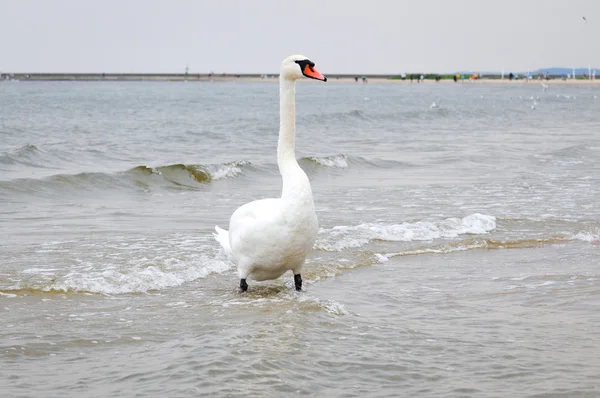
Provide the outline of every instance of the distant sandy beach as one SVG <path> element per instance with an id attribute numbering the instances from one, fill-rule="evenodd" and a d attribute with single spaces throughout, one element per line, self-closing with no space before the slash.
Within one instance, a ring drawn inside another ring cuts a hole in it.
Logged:
<path id="1" fill-rule="evenodd" d="M 247 82 L 278 82 L 277 75 L 243 74 L 187 74 L 123 74 L 79 73 L 10 73 L 2 75 L 0 82 L 4 81 L 7 75 L 11 80 L 26 81 L 153 81 L 178 82 L 184 81 L 193 82 L 230 82 L 234 81 Z M 459 79 L 457 83 L 450 79 L 443 79 L 437 82 L 432 79 L 426 79 L 421 83 L 417 83 L 416 79 L 411 83 L 410 79 L 403 80 L 390 77 L 398 75 L 349 75 L 327 74 L 328 82 L 337 82 L 362 84 L 375 83 L 408 84 L 437 84 L 441 83 L 464 84 L 506 84 L 517 85 L 538 84 L 542 83 L 550 85 L 600 85 L 600 80 L 579 79 L 575 80 L 571 79 L 565 80 L 558 78 L 547 80 L 541 80 L 535 79 L 527 81 L 522 79 L 517 80 L 481 78 L 473 81 L 466 79 L 462 83 Z M 362 76 L 366 76 L 366 83 L 362 83 Z M 357 82 L 355 76 L 360 76 Z"/>
<path id="2" fill-rule="evenodd" d="M 600 85 L 600 80 L 585 80 L 581 79 L 577 80 L 564 80 L 560 79 L 546 80 L 533 80 L 527 81 L 523 80 L 495 79 L 486 79 L 486 78 L 474 80 L 473 81 L 465 79 L 464 82 L 459 81 L 455 83 L 452 79 L 446 79 L 435 82 L 437 81 L 431 79 L 425 80 L 421 83 L 417 83 L 417 80 L 411 83 L 409 79 L 404 80 L 398 79 L 392 79 L 379 77 L 367 78 L 368 83 L 414 84 L 463 84 L 467 85 L 472 84 L 496 84 L 519 85 L 529 85 L 542 84 L 540 83 L 551 85 Z M 354 82 L 354 78 L 329 78 L 328 82 Z M 360 80 L 355 84 L 363 84 Z"/>

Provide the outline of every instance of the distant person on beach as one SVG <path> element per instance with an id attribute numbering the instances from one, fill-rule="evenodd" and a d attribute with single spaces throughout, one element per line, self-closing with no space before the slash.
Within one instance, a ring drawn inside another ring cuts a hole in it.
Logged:
<path id="1" fill-rule="evenodd" d="M 421 74 L 420 79 L 421 82 L 424 82 L 424 76 L 425 75 Z"/>
<path id="2" fill-rule="evenodd" d="M 457 79 L 458 81 L 457 76 L 456 74 L 454 75 L 453 76 L 453 80 L 456 84 L 457 83 Z"/>
<path id="3" fill-rule="evenodd" d="M 460 75 L 461 83 L 464 83 L 464 75 L 462 74 Z"/>
<path id="4" fill-rule="evenodd" d="M 355 76 L 355 82 L 358 82 L 358 76 Z"/>
<path id="5" fill-rule="evenodd" d="M 363 74 L 362 79 L 363 84 L 368 82 L 366 76 L 365 77 Z"/>
<path id="6" fill-rule="evenodd" d="M 512 81 L 514 77 L 514 74 L 511 72 L 509 75 L 509 81 Z"/>
<path id="7" fill-rule="evenodd" d="M 406 75 L 407 74 L 403 73 L 401 75 L 401 80 L 405 81 L 404 80 L 406 79 Z"/>
<path id="8" fill-rule="evenodd" d="M 412 74 L 411 73 L 410 78 L 411 83 L 413 83 L 414 75 Z"/>

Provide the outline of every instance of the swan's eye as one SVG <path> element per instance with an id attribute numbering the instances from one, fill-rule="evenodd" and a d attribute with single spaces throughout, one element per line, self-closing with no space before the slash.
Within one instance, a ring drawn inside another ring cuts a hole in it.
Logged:
<path id="1" fill-rule="evenodd" d="M 315 63 L 307 59 L 303 60 L 296 60 L 295 63 L 299 64 L 302 69 L 304 69 L 307 64 L 309 66 L 312 71 L 314 69 Z"/>

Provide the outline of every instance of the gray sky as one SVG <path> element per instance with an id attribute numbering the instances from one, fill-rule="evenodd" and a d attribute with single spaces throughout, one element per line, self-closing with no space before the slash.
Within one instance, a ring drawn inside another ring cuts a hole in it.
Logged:
<path id="1" fill-rule="evenodd" d="M 183 72 L 188 64 L 191 72 L 264 73 L 277 72 L 282 58 L 298 52 L 311 58 L 322 73 L 393 73 L 417 71 L 450 72 L 461 70 L 498 71 L 522 71 L 550 66 L 587 67 L 590 63 L 600 69 L 600 50 L 589 38 L 600 39 L 600 0 L 409 0 L 148 0 L 0 0 L 0 72 Z"/>

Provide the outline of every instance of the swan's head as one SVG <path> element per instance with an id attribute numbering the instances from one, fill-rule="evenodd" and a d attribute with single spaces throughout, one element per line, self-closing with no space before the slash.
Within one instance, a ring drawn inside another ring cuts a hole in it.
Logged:
<path id="1" fill-rule="evenodd" d="M 315 64 L 306 57 L 301 55 L 293 55 L 288 57 L 282 62 L 281 69 L 281 76 L 286 79 L 291 80 L 296 80 L 305 77 L 323 81 L 327 81 L 327 78 L 320 73 L 314 68 Z"/>

